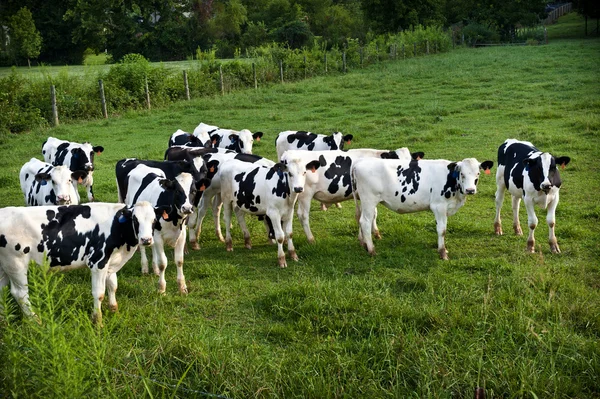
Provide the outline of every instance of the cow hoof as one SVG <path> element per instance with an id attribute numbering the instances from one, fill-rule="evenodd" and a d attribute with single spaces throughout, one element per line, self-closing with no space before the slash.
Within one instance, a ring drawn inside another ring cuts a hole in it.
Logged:
<path id="1" fill-rule="evenodd" d="M 142 267 L 141 272 L 143 275 L 148 275 L 149 273 L 148 268 L 143 269 Z"/>
<path id="2" fill-rule="evenodd" d="M 311 244 L 315 244 L 316 242 L 314 237 L 311 237 L 307 239 L 308 243 Z"/>
<path id="3" fill-rule="evenodd" d="M 439 250 L 440 259 L 445 260 L 449 260 L 448 256 L 448 252 L 445 248 Z"/>
<path id="4" fill-rule="evenodd" d="M 499 223 L 495 223 L 494 226 L 496 236 L 497 235 L 503 235 L 503 233 L 501 225 Z"/>
<path id="5" fill-rule="evenodd" d="M 559 250 L 558 244 L 555 244 L 550 246 L 551 251 L 553 254 L 557 254 L 561 253 L 560 248 Z"/>
<path id="6" fill-rule="evenodd" d="M 321 210 L 323 211 L 327 211 L 328 208 L 326 204 L 325 203 L 321 203 Z"/>
<path id="7" fill-rule="evenodd" d="M 383 239 L 382 238 L 382 237 L 379 231 L 375 231 L 374 233 L 374 237 L 379 240 Z"/>
<path id="8" fill-rule="evenodd" d="M 530 253 L 535 253 L 535 248 L 534 244 L 532 244 L 528 243 L 527 248 L 527 252 Z"/>
<path id="9" fill-rule="evenodd" d="M 249 239 L 245 239 L 245 248 L 250 249 L 252 248 L 251 240 L 248 238 Z"/>
<path id="10" fill-rule="evenodd" d="M 523 234 L 522 230 L 520 226 L 512 226 L 514 227 L 514 231 L 517 236 L 522 236 Z"/>
<path id="11" fill-rule="evenodd" d="M 290 259 L 292 259 L 294 261 L 298 261 L 299 259 L 297 254 L 296 251 L 289 251 L 289 255 Z"/>
<path id="12" fill-rule="evenodd" d="M 109 310 L 115 313 L 118 312 L 118 304 L 113 304 L 115 305 L 109 305 Z"/>
<path id="13" fill-rule="evenodd" d="M 233 241 L 227 241 L 226 244 L 226 251 L 230 252 L 233 251 L 232 242 Z"/>
<path id="14" fill-rule="evenodd" d="M 180 287 L 179 290 L 180 294 L 183 295 L 187 295 L 188 293 L 188 289 L 185 285 L 184 287 Z"/>
<path id="15" fill-rule="evenodd" d="M 343 208 L 342 207 L 341 203 L 336 203 L 336 207 L 339 209 Z"/>
<path id="16" fill-rule="evenodd" d="M 190 242 L 190 246 L 192 250 L 198 250 L 200 249 L 200 245 L 196 242 L 192 242 L 191 244 Z"/>
<path id="17" fill-rule="evenodd" d="M 286 260 L 284 255 L 283 257 L 278 258 L 279 267 L 282 268 L 286 268 L 287 266 Z"/>

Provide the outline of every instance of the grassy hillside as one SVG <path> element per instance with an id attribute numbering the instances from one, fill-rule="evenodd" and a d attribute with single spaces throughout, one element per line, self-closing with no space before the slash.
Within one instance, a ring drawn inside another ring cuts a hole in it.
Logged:
<path id="1" fill-rule="evenodd" d="M 497 148 L 507 137 L 527 140 L 557 156 L 568 155 L 573 160 L 564 171 L 556 232 L 563 253 L 554 256 L 548 249 L 544 210 L 539 209 L 536 254 L 525 253 L 526 238 L 513 236 L 510 227 L 510 200 L 504 200 L 505 236 L 493 235 L 495 181 L 493 175 L 481 177 L 478 192 L 449 222 L 446 240 L 450 261 L 438 260 L 434 214 L 397 215 L 381 207 L 378 222 L 384 238 L 375 242 L 378 255 L 371 258 L 358 244 L 353 202 L 322 212 L 314 202 L 310 220 L 317 244 L 309 245 L 296 219 L 294 240 L 301 261 L 282 270 L 277 267 L 276 248 L 267 244 L 262 223 L 248 219 L 255 247 L 246 251 L 239 228 L 234 224 L 234 252 L 230 253 L 214 238 L 212 221 L 206 217 L 200 250 L 187 254 L 184 267 L 190 293 L 185 297 L 178 294 L 171 250 L 167 272 L 167 294 L 156 294 L 157 277 L 140 275 L 138 255 L 119 272 L 119 314 L 105 313 L 105 327 L 98 332 L 90 323 L 91 302 L 89 270 L 47 275 L 32 267 L 29 288 L 43 322 L 41 326 L 24 318 L 7 290 L 3 293 L 4 316 L 0 317 L 0 395 L 34 397 L 302 397 L 472 397 L 475 387 L 484 387 L 488 397 L 600 397 L 600 217 L 598 148 L 600 143 L 600 75 L 597 67 L 600 39 L 556 38 L 545 46 L 503 47 L 458 50 L 445 54 L 382 64 L 335 78 L 316 78 L 298 83 L 180 103 L 169 109 L 59 127 L 18 136 L 0 136 L 0 206 L 23 204 L 17 172 L 30 157 L 41 157 L 41 145 L 48 136 L 103 145 L 106 151 L 96 159 L 95 189 L 98 200 L 116 201 L 114 163 L 125 156 L 161 160 L 170 134 L 179 128 L 190 131 L 200 122 L 265 132 L 265 139 L 255 145 L 255 154 L 275 158 L 274 140 L 279 131 L 298 128 L 326 134 L 336 129 L 355 136 L 352 147 L 395 148 L 405 146 L 430 158 L 495 160 Z M 520 220 L 527 226 L 524 208 Z"/>

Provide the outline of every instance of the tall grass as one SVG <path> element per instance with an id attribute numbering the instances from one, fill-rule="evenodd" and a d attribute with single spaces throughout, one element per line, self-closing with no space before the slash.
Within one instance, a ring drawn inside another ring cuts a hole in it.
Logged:
<path id="1" fill-rule="evenodd" d="M 6 290 L 3 294 L 5 310 L 0 322 L 0 391 L 4 396 L 201 397 L 305 397 L 472 397 L 475 387 L 484 387 L 487 397 L 560 397 L 587 398 L 600 396 L 600 250 L 598 246 L 600 209 L 597 152 L 600 141 L 600 109 L 597 61 L 599 39 L 556 40 L 545 46 L 468 49 L 396 63 L 382 63 L 341 76 L 325 77 L 176 104 L 167 110 L 126 114 L 119 118 L 36 130 L 23 136 L 0 136 L 0 205 L 22 205 L 17 171 L 31 156 L 40 156 L 41 144 L 48 135 L 105 146 L 104 154 L 96 158 L 95 194 L 102 201 L 116 201 L 114 164 L 123 157 L 161 159 L 170 134 L 178 128 L 191 131 L 200 121 L 266 133 L 264 139 L 253 147 L 255 153 L 275 159 L 274 139 L 280 130 L 304 129 L 322 133 L 338 130 L 354 135 L 353 147 L 395 148 L 407 145 L 412 151 L 424 151 L 427 158 L 495 160 L 497 147 L 508 137 L 528 140 L 557 156 L 568 155 L 573 159 L 564 171 L 556 230 L 563 254 L 551 254 L 546 242 L 547 228 L 541 221 L 535 255 L 526 253 L 526 239 L 509 233 L 500 237 L 493 234 L 495 184 L 493 176 L 482 176 L 478 191 L 456 215 L 450 217 L 446 240 L 450 261 L 437 259 L 435 221 L 431 212 L 399 216 L 381 207 L 378 222 L 384 238 L 375 243 L 378 255 L 372 258 L 359 246 L 352 202 L 321 212 L 317 203 L 312 206 L 311 223 L 317 242 L 310 246 L 296 220 L 294 239 L 301 260 L 282 271 L 276 265 L 276 249 L 267 242 L 261 222 L 249 219 L 254 248 L 246 251 L 238 226 L 233 226 L 234 251 L 230 253 L 213 237 L 211 218 L 206 218 L 199 249 L 185 256 L 189 296 L 179 296 L 170 253 L 166 296 L 156 295 L 156 277 L 140 275 L 138 255 L 119 272 L 119 313 L 104 316 L 105 329 L 94 329 L 89 318 L 92 307 L 89 270 L 47 275 L 37 266 L 30 269 L 31 295 L 43 324 L 24 319 Z M 510 204 L 505 201 L 503 219 L 510 222 Z M 546 211 L 536 209 L 542 222 Z"/>

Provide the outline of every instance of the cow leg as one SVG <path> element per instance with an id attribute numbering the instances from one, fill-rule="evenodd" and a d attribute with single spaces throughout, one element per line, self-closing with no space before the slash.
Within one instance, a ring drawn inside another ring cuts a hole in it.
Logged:
<path id="1" fill-rule="evenodd" d="M 496 177 L 497 183 L 497 189 L 495 195 L 496 214 L 495 218 L 494 225 L 495 234 L 499 235 L 503 234 L 501 222 L 501 210 L 503 203 L 504 199 L 505 191 L 503 180 L 503 176 L 497 173 Z"/>
<path id="2" fill-rule="evenodd" d="M 298 261 L 298 257 L 292 240 L 293 234 L 293 208 L 291 211 L 282 221 L 284 233 L 287 240 L 287 246 L 289 257 L 294 261 Z"/>
<path id="3" fill-rule="evenodd" d="M 164 242 L 160 234 L 161 233 L 154 233 L 154 243 L 152 244 L 153 260 L 153 266 L 158 272 L 159 279 L 158 284 L 158 291 L 160 294 L 164 294 L 166 290 L 166 285 L 165 272 L 167 265 L 167 258 L 164 249 Z"/>
<path id="4" fill-rule="evenodd" d="M 221 194 L 216 194 L 213 198 L 212 207 L 214 223 L 215 232 L 220 242 L 225 242 L 222 232 L 220 222 L 220 217 L 221 209 L 223 204 Z"/>
<path id="5" fill-rule="evenodd" d="M 363 199 L 361 199 L 360 207 L 361 206 L 359 223 L 360 227 L 359 234 L 359 240 L 362 236 L 361 245 L 367 250 L 370 255 L 376 255 L 372 239 L 372 231 L 373 221 L 376 215 L 376 206 L 371 206 Z"/>
<path id="6" fill-rule="evenodd" d="M 283 243 L 285 239 L 285 234 L 282 227 L 282 220 L 280 215 L 277 212 L 267 213 L 270 218 L 272 223 L 278 250 L 278 261 L 279 267 L 283 268 L 287 267 L 285 253 L 283 249 Z"/>
<path id="7" fill-rule="evenodd" d="M 547 213 L 547 223 L 549 227 L 549 242 L 550 248 L 552 253 L 559 253 L 561 252 L 557 242 L 557 239 L 555 235 L 555 213 L 559 200 L 559 194 L 557 190 L 554 200 L 548 204 Z"/>
<path id="8" fill-rule="evenodd" d="M 306 195 L 304 192 L 298 196 L 298 203 L 297 216 L 301 223 L 306 236 L 309 243 L 315 243 L 315 239 L 310 229 L 309 216 L 312 195 Z"/>
<path id="9" fill-rule="evenodd" d="M 377 218 L 378 212 L 377 208 L 375 208 L 373 221 L 372 226 L 373 235 L 374 235 L 376 239 L 382 239 L 382 237 L 376 223 L 377 222 Z"/>
<path id="10" fill-rule="evenodd" d="M 148 259 L 146 253 L 145 247 L 139 245 L 138 249 L 140 253 L 141 261 L 141 273 L 144 274 L 148 274 L 149 270 L 148 269 Z"/>
<path id="11" fill-rule="evenodd" d="M 114 312 L 118 312 L 118 304 L 116 298 L 116 293 L 118 286 L 117 273 L 109 273 L 106 277 L 106 286 L 108 294 L 109 305 L 109 309 Z"/>
<path id="12" fill-rule="evenodd" d="M 247 227 L 245 220 L 245 215 L 244 213 L 241 209 L 237 208 L 234 211 L 239 225 L 243 233 L 245 246 L 248 250 L 252 248 L 250 233 Z"/>
<path id="13" fill-rule="evenodd" d="M 176 242 L 174 250 L 174 258 L 177 270 L 177 280 L 180 294 L 187 294 L 188 291 L 184 274 L 183 270 L 184 256 L 184 251 L 186 240 L 186 233 L 185 229 L 182 229 L 179 237 Z"/>
<path id="14" fill-rule="evenodd" d="M 106 289 L 107 271 L 107 267 L 100 269 L 95 266 L 91 269 L 92 275 L 92 293 L 94 300 L 94 309 L 92 319 L 95 324 L 100 327 L 102 326 L 102 312 L 101 305 L 105 295 Z"/>
<path id="15" fill-rule="evenodd" d="M 228 201 L 223 203 L 223 216 L 226 230 L 225 241 L 227 251 L 233 251 L 231 232 L 232 203 Z"/>
<path id="16" fill-rule="evenodd" d="M 86 187 L 87 195 L 89 203 L 90 202 L 94 202 L 95 198 L 94 199 L 93 188 L 93 177 L 91 173 L 91 171 L 87 178 Z"/>
<path id="17" fill-rule="evenodd" d="M 521 198 L 512 195 L 513 222 L 513 226 L 515 234 L 519 236 L 523 235 L 523 233 L 520 224 L 519 217 L 519 213 Z M 529 209 L 528 212 L 529 214 Z"/>
<path id="18" fill-rule="evenodd" d="M 28 281 L 27 277 L 28 269 L 28 263 L 17 259 L 13 259 L 11 267 L 11 272 L 0 270 L 0 288 L 6 286 L 10 280 L 10 292 L 21 308 L 24 314 L 29 317 L 37 317 L 31 308 L 31 304 L 29 300 L 28 289 Z"/>
<path id="19" fill-rule="evenodd" d="M 527 212 L 528 218 L 529 234 L 527 242 L 527 251 L 532 253 L 535 252 L 535 243 L 534 232 L 536 227 L 538 223 L 538 219 L 535 213 L 534 204 L 533 200 L 526 197 L 524 201 Z"/>
<path id="20" fill-rule="evenodd" d="M 436 222 L 436 228 L 438 236 L 438 250 L 441 260 L 448 260 L 448 253 L 445 246 L 445 238 L 447 226 L 447 211 L 445 207 L 439 206 L 432 209 L 435 216 Z"/>

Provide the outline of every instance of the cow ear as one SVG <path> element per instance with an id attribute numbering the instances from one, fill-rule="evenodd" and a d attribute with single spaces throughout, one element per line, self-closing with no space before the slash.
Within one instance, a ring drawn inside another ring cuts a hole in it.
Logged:
<path id="1" fill-rule="evenodd" d="M 100 155 L 104 150 L 105 149 L 101 146 L 95 146 L 94 145 L 93 150 L 97 155 Z"/>
<path id="2" fill-rule="evenodd" d="M 450 163 L 447 167 L 449 171 L 455 171 L 457 168 L 458 164 L 455 162 L 451 162 L 453 163 Z"/>
<path id="3" fill-rule="evenodd" d="M 273 167 L 274 170 L 278 172 L 282 172 L 286 170 L 286 165 L 284 163 L 280 162 L 278 163 L 276 163 Z"/>
<path id="4" fill-rule="evenodd" d="M 81 184 L 86 177 L 87 177 L 88 173 L 87 171 L 83 171 L 79 170 L 81 171 L 76 171 L 71 174 L 72 179 L 76 180 L 77 182 Z"/>
<path id="5" fill-rule="evenodd" d="M 197 190 L 201 191 L 205 191 L 210 185 L 211 184 L 211 180 L 206 178 L 202 178 L 204 179 L 200 179 L 196 184 Z"/>
<path id="6" fill-rule="evenodd" d="M 314 173 L 315 173 L 317 169 L 321 166 L 319 161 L 311 161 L 306 165 L 306 169 L 311 171 Z"/>
<path id="7" fill-rule="evenodd" d="M 162 188 L 166 190 L 173 188 L 174 182 L 168 179 L 162 179 L 158 181 L 160 182 L 159 183 Z"/>
<path id="8" fill-rule="evenodd" d="M 239 136 L 235 134 L 232 134 L 227 137 L 231 140 L 232 144 L 233 143 L 237 142 L 239 138 Z"/>
<path id="9" fill-rule="evenodd" d="M 564 157 L 555 158 L 555 162 L 556 164 L 561 166 L 562 169 L 564 169 L 566 165 L 568 165 L 570 161 L 570 157 L 566 156 L 562 156 Z"/>
<path id="10" fill-rule="evenodd" d="M 491 173 L 491 169 L 493 166 L 493 161 L 487 160 L 480 164 L 480 168 L 484 170 L 484 173 L 489 175 Z"/>
<path id="11" fill-rule="evenodd" d="M 168 219 L 168 215 L 171 211 L 172 207 L 168 205 L 165 205 L 154 208 L 157 219 L 158 219 L 162 218 L 166 220 Z"/>
<path id="12" fill-rule="evenodd" d="M 343 139 L 347 144 L 351 144 L 351 142 L 353 139 L 353 135 L 349 134 L 343 137 Z"/>
<path id="13" fill-rule="evenodd" d="M 132 210 L 129 208 L 124 208 L 122 211 L 122 212 L 118 219 L 118 222 L 121 223 L 121 224 L 126 222 L 132 218 Z"/>
<path id="14" fill-rule="evenodd" d="M 216 146 L 218 141 L 219 136 L 215 134 L 215 135 L 210 136 L 210 139 L 213 146 Z"/>
<path id="15" fill-rule="evenodd" d="M 424 152 L 415 152 L 411 154 L 412 159 L 415 160 L 419 160 L 424 158 Z"/>

